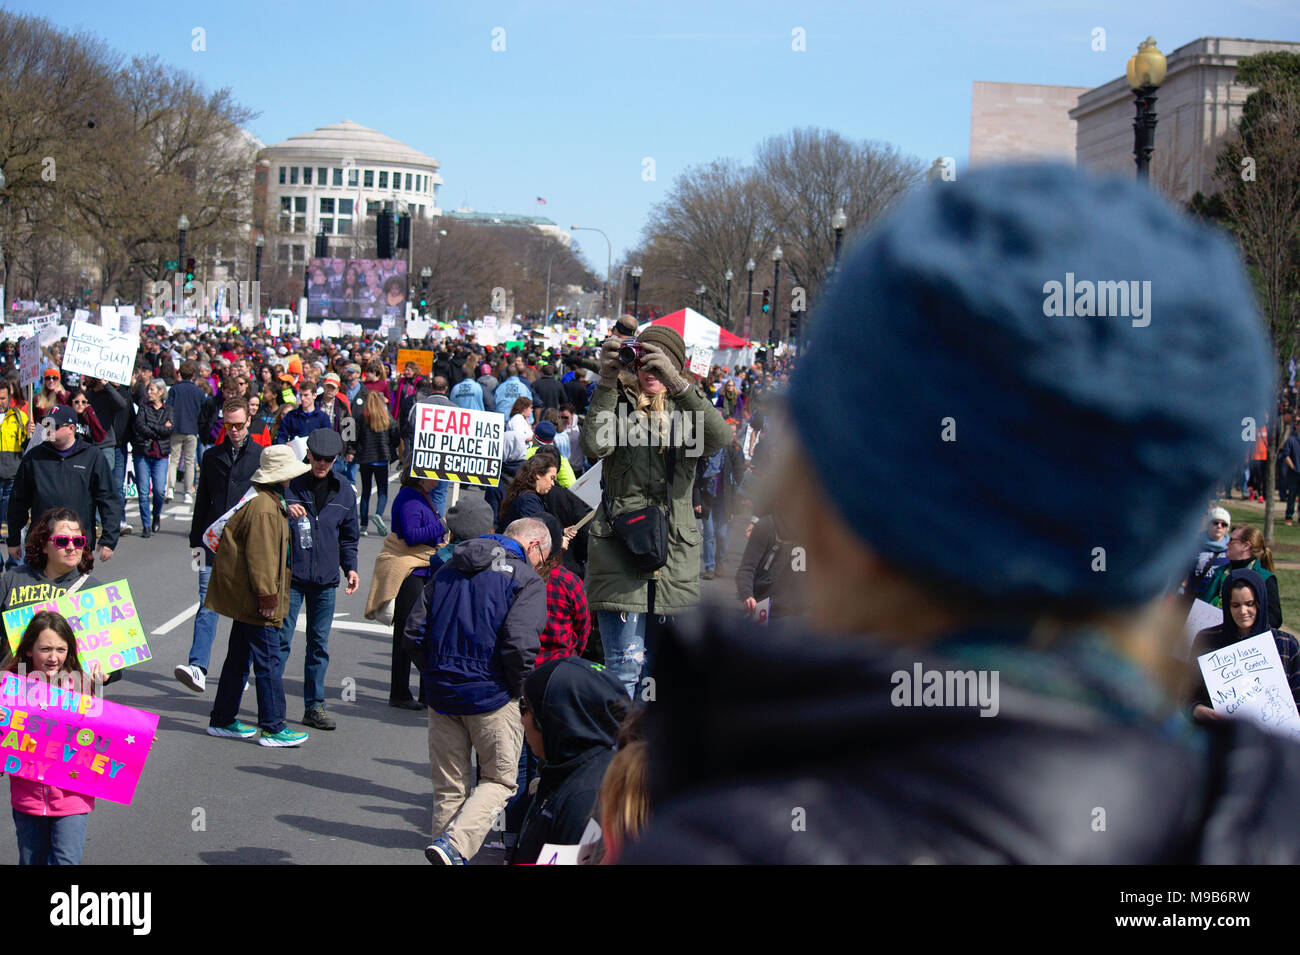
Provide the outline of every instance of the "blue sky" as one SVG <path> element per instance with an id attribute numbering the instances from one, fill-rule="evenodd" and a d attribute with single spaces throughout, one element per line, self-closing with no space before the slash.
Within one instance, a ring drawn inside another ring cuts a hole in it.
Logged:
<path id="1" fill-rule="evenodd" d="M 18 0 L 5 8 L 47 17 L 62 28 L 88 30 L 128 56 L 154 54 L 195 74 L 209 88 L 230 86 L 239 101 L 260 114 L 249 127 L 267 145 L 346 118 L 373 127 L 436 158 L 442 163 L 441 206 L 546 215 L 560 224 L 602 227 L 612 239 L 614 259 L 636 242 L 649 210 L 685 167 L 725 156 L 747 161 L 760 140 L 798 126 L 829 127 L 850 138 L 884 141 L 925 160 L 952 155 L 962 166 L 968 153 L 971 89 L 974 80 L 1094 86 L 1120 75 L 1139 42 L 1150 33 L 1166 53 L 1202 35 L 1300 41 L 1300 4 L 1296 0 L 1100 2 L 1042 0 L 925 2 L 660 2 L 636 5 L 604 2 L 432 4 L 408 0 L 181 3 L 107 0 Z M 578 234 L 590 262 L 603 272 L 607 248 L 598 234 Z M 1091 50 L 1093 27 L 1106 29 L 1107 51 Z M 206 50 L 192 50 L 195 27 L 205 30 Z M 643 179 L 643 158 L 654 158 L 655 180 Z M 805 51 L 792 50 L 795 28 L 804 30 Z M 494 29 L 503 28 L 505 50 L 492 50 Z"/>

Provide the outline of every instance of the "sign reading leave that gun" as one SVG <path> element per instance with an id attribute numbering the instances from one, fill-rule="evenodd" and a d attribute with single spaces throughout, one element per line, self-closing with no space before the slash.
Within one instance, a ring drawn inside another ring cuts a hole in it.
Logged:
<path id="1" fill-rule="evenodd" d="M 1197 657 L 1213 709 L 1219 713 L 1246 717 L 1267 730 L 1300 740 L 1300 717 L 1271 631 Z"/>
<path id="2" fill-rule="evenodd" d="M 73 321 L 71 328 L 61 368 L 66 372 L 76 372 L 124 385 L 131 383 L 139 340 L 137 335 L 127 334 L 83 322 Z"/>
<path id="3" fill-rule="evenodd" d="M 136 613 L 127 580 L 123 579 L 114 583 L 61 596 L 51 601 L 34 603 L 3 612 L 3 621 L 11 650 L 16 650 L 25 629 L 36 612 L 55 611 L 66 618 L 74 634 L 82 667 L 88 670 L 91 662 L 99 660 L 106 674 L 151 658 L 143 627 Z"/>
<path id="4" fill-rule="evenodd" d="M 3 772 L 63 789 L 129 805 L 152 745 L 160 716 L 59 687 L 37 674 L 23 676 L 8 672 L 0 685 L 0 754 Z"/>
<path id="5" fill-rule="evenodd" d="M 455 406 L 418 402 L 415 406 L 416 423 L 411 477 L 441 480 L 483 486 L 496 486 L 500 478 L 505 416 L 501 413 L 463 409 Z"/>

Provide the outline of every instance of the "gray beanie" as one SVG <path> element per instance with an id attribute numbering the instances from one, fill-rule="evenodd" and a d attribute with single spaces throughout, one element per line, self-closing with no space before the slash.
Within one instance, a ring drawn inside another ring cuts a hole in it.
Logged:
<path id="1" fill-rule="evenodd" d="M 491 508 L 483 497 L 463 493 L 456 503 L 446 512 L 446 523 L 455 541 L 469 540 L 494 531 L 494 520 Z"/>

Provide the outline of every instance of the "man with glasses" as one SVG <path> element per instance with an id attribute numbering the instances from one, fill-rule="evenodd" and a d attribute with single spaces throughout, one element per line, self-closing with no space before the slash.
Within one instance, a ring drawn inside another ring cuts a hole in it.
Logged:
<path id="1" fill-rule="evenodd" d="M 206 452 L 202 458 L 189 539 L 198 574 L 199 609 L 195 617 L 192 641 L 187 663 L 175 667 L 174 677 L 194 692 L 204 692 L 212 645 L 216 635 L 218 615 L 206 606 L 205 600 L 213 565 L 213 553 L 203 545 L 203 532 L 218 518 L 237 504 L 251 485 L 251 478 L 259 465 L 262 446 L 249 439 L 249 405 L 243 397 L 226 399 L 222 406 L 224 436 Z"/>
<path id="2" fill-rule="evenodd" d="M 332 471 L 343 450 L 342 438 L 331 428 L 322 428 L 312 432 L 307 438 L 309 472 L 294 479 L 284 493 L 290 525 L 291 581 L 288 612 L 281 633 L 281 671 L 286 667 L 300 609 L 305 601 L 307 609 L 304 673 L 304 725 L 324 730 L 335 730 L 336 724 L 326 712 L 324 703 L 325 675 L 329 659 L 328 642 L 341 570 L 346 577 L 345 593 L 350 596 L 358 590 L 357 552 L 360 530 L 355 491 L 352 484 Z"/>
<path id="3" fill-rule="evenodd" d="M 123 510 L 114 486 L 112 471 L 100 450 L 80 440 L 76 432 L 77 414 L 68 405 L 55 405 L 41 420 L 47 441 L 27 452 L 17 470 L 9 503 L 7 540 L 10 558 L 18 561 L 23 528 L 51 508 L 62 505 L 76 511 L 89 539 L 90 549 L 94 549 L 97 512 L 103 529 L 98 558 L 103 561 L 110 559 L 118 542 Z"/>

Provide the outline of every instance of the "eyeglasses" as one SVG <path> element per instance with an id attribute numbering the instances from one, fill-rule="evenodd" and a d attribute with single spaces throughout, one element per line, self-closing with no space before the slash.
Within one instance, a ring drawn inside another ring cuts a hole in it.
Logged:
<path id="1" fill-rule="evenodd" d="M 1227 527 L 1229 523 L 1224 521 L 1219 520 L 1211 521 L 1211 526 L 1218 526 Z"/>
<path id="2" fill-rule="evenodd" d="M 87 540 L 86 536 L 76 536 L 72 537 L 62 535 L 49 538 L 58 548 L 66 548 L 70 546 L 80 549 L 85 547 Z"/>
<path id="3" fill-rule="evenodd" d="M 239 431 L 244 429 L 248 426 L 246 422 L 241 422 L 227 421 L 226 426 L 227 430 L 234 431 Z"/>
<path id="4" fill-rule="evenodd" d="M 336 459 L 337 456 L 330 456 L 326 457 L 317 455 L 314 453 L 309 452 L 309 456 L 313 459 L 311 460 L 322 463 L 333 463 Z"/>
<path id="5" fill-rule="evenodd" d="M 88 401 L 84 400 L 74 400 L 71 404 L 75 407 L 84 407 L 88 405 Z"/>
<path id="6" fill-rule="evenodd" d="M 1233 537 L 1229 539 L 1229 543 L 1236 543 L 1245 545 L 1249 546 L 1249 542 L 1247 539 L 1238 537 Z"/>

